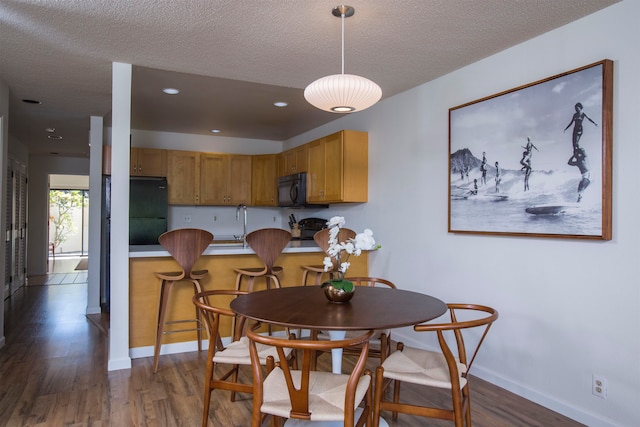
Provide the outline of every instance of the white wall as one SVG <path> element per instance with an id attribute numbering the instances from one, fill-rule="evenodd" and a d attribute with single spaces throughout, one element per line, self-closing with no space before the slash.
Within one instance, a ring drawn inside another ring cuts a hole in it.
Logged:
<path id="1" fill-rule="evenodd" d="M 151 131 L 132 129 L 131 134 L 131 146 L 135 147 L 156 148 L 191 151 L 225 153 L 240 154 L 265 154 L 278 153 L 282 151 L 282 141 L 263 140 L 240 138 L 231 138 L 222 136 L 208 135 L 201 135 Z"/>
<path id="2" fill-rule="evenodd" d="M 501 317 L 493 327 L 474 366 L 475 374 L 591 426 L 633 426 L 640 421 L 640 279 L 639 177 L 637 164 L 640 154 L 637 127 L 640 92 L 640 57 L 638 53 L 640 2 L 626 1 L 382 102 L 372 108 L 286 142 L 286 148 L 342 128 L 359 129 L 369 131 L 370 169 L 370 200 L 362 212 L 356 211 L 346 220 L 371 225 L 383 248 L 372 256 L 370 274 L 389 278 L 403 288 L 429 293 L 448 301 L 466 301 L 496 306 Z M 561 239 L 447 234 L 448 135 L 449 108 L 607 58 L 614 60 L 613 240 L 607 242 Z M 604 400 L 591 395 L 592 372 L 608 379 L 608 398 Z M 395 337 L 418 346 L 422 337 L 405 331 Z"/>

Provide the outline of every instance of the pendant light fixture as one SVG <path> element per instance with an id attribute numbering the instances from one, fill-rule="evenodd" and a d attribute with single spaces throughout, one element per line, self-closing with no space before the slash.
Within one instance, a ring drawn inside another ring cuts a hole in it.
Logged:
<path id="1" fill-rule="evenodd" d="M 309 84 L 304 91 L 304 97 L 309 103 L 318 108 L 325 111 L 339 113 L 346 113 L 364 110 L 379 101 L 382 95 L 382 90 L 376 83 L 364 77 L 344 73 L 344 19 L 354 15 L 354 7 L 342 5 L 333 8 L 332 13 L 335 17 L 340 17 L 342 22 L 342 73 L 323 77 Z"/>

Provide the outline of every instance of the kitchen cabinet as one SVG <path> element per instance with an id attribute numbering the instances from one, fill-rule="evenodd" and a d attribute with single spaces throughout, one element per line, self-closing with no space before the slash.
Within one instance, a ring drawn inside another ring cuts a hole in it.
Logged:
<path id="1" fill-rule="evenodd" d="M 198 204 L 203 205 L 226 205 L 251 204 L 251 192 L 252 156 L 246 155 L 234 155 L 211 153 L 200 153 L 200 196 Z"/>
<path id="2" fill-rule="evenodd" d="M 103 145 L 102 154 L 102 171 L 103 175 L 111 175 L 112 165 L 112 161 L 111 146 L 109 145 Z"/>
<path id="3" fill-rule="evenodd" d="M 169 150 L 167 153 L 167 171 L 168 193 L 168 203 L 171 205 L 192 205 L 199 204 L 200 192 L 200 153 L 188 151 Z"/>
<path id="4" fill-rule="evenodd" d="M 252 186 L 252 200 L 251 204 L 255 206 L 278 206 L 278 184 L 277 180 L 278 176 L 277 170 L 278 164 L 278 155 L 274 154 L 256 155 L 252 156 L 252 170 L 251 174 Z"/>
<path id="5" fill-rule="evenodd" d="M 130 155 L 130 176 L 167 177 L 167 151 L 162 149 L 146 148 L 131 148 Z"/>
<path id="6" fill-rule="evenodd" d="M 368 134 L 364 132 L 344 130 L 308 143 L 308 154 L 309 160 L 307 182 L 307 202 L 314 203 L 368 202 Z"/>
<path id="7" fill-rule="evenodd" d="M 279 176 L 283 176 L 308 171 L 308 143 L 300 146 L 290 149 L 281 153 L 279 159 L 279 165 L 278 169 Z"/>

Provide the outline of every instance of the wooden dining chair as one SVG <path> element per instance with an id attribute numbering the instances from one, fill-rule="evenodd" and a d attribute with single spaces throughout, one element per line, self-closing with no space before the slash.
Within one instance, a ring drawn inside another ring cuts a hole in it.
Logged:
<path id="1" fill-rule="evenodd" d="M 247 244 L 251 247 L 262 262 L 264 266 L 259 268 L 248 267 L 236 268 L 236 281 L 235 286 L 237 290 L 241 290 L 243 278 L 247 278 L 247 291 L 252 292 L 254 287 L 254 282 L 257 277 L 265 277 L 267 290 L 271 288 L 271 281 L 273 281 L 278 289 L 281 285 L 278 276 L 283 270 L 281 266 L 276 266 L 275 262 L 284 249 L 291 240 L 291 233 L 286 230 L 275 228 L 266 228 L 253 231 L 247 234 L 246 239 Z"/>
<path id="2" fill-rule="evenodd" d="M 259 427 L 262 423 L 264 415 L 272 415 L 272 426 L 280 426 L 283 419 L 290 419 L 287 426 L 295 419 L 294 426 L 306 425 L 303 421 L 331 421 L 342 422 L 345 427 L 368 426 L 371 418 L 371 372 L 365 368 L 369 340 L 373 332 L 367 331 L 356 337 L 342 340 L 330 341 L 286 339 L 258 334 L 255 330 L 259 323 L 246 330 L 250 345 L 254 383 L 252 427 Z M 337 348 L 347 348 L 360 345 L 360 354 L 350 374 L 337 374 L 312 370 L 313 360 L 317 351 L 327 351 Z M 277 349 L 277 358 L 267 360 L 267 369 L 266 377 L 260 364 L 259 349 L 261 345 L 272 346 Z M 292 349 L 298 353 L 298 369 L 292 369 L 286 362 L 286 351 Z"/>
<path id="3" fill-rule="evenodd" d="M 231 402 L 235 401 L 235 394 L 239 392 L 252 394 L 255 386 L 250 382 L 240 382 L 240 366 L 250 366 L 252 362 L 250 354 L 248 338 L 244 335 L 245 325 L 245 318 L 238 315 L 229 308 L 230 302 L 239 295 L 246 295 L 248 291 L 230 290 L 212 290 L 198 293 L 193 298 L 193 303 L 202 313 L 209 337 L 208 350 L 204 387 L 202 426 L 207 427 L 212 390 L 218 389 L 231 391 Z M 256 347 L 257 355 L 256 363 L 266 365 L 268 357 L 275 358 L 277 354 L 275 347 L 261 345 Z M 292 364 L 294 355 L 290 350 L 285 353 L 285 359 Z M 246 372 L 252 379 L 251 372 Z"/>
<path id="4" fill-rule="evenodd" d="M 328 274 L 330 278 L 333 278 L 333 272 L 339 270 L 335 260 L 333 267 L 330 271 L 325 271 L 325 265 L 302 265 L 301 267 L 303 270 L 302 283 L 303 287 L 307 285 L 308 277 L 311 273 L 313 276 L 313 284 L 318 287 L 322 282 L 322 278 L 324 274 Z M 326 228 L 319 231 L 314 234 L 314 240 L 318 246 L 322 249 L 323 253 L 328 257 L 329 241 L 329 228 Z M 346 228 L 341 228 L 338 235 L 338 241 L 342 242 L 356 237 L 356 231 Z"/>
<path id="5" fill-rule="evenodd" d="M 173 285 L 177 283 L 191 283 L 194 289 L 194 294 L 202 291 L 200 280 L 208 276 L 208 270 L 193 270 L 193 266 L 208 246 L 213 240 L 213 234 L 205 230 L 190 228 L 170 230 L 162 234 L 158 239 L 162 247 L 167 250 L 172 257 L 180 265 L 181 270 L 168 272 L 156 272 L 155 275 L 161 280 L 161 284 L 154 349 L 153 373 L 157 373 L 163 335 L 171 333 L 193 331 L 197 331 L 198 350 L 201 351 L 201 345 L 202 337 L 201 332 L 204 328 L 201 323 L 198 310 L 195 310 L 195 319 L 176 319 L 169 321 L 165 321 L 167 307 Z M 166 326 L 180 323 L 195 323 L 195 327 L 190 329 L 177 329 L 165 330 Z"/>
<path id="6" fill-rule="evenodd" d="M 445 323 L 427 323 L 414 326 L 414 330 L 420 332 L 435 332 L 442 352 L 437 352 L 414 348 L 398 343 L 398 350 L 394 352 L 377 368 L 375 384 L 373 426 L 378 427 L 380 412 L 384 410 L 392 411 L 393 420 L 397 419 L 398 412 L 414 415 L 454 421 L 456 427 L 471 426 L 470 392 L 468 378 L 469 371 L 480 347 L 493 323 L 498 317 L 498 312 L 490 307 L 472 304 L 447 304 L 451 322 Z M 417 384 L 429 387 L 447 388 L 451 390 L 452 409 L 422 406 L 418 404 L 400 403 L 400 386 L 402 382 Z M 474 329 L 475 344 L 468 349 L 465 345 L 464 334 Z M 385 389 L 392 381 L 394 385 L 393 401 L 385 400 Z M 451 334 L 456 344 L 452 350 L 447 341 L 447 334 Z"/>

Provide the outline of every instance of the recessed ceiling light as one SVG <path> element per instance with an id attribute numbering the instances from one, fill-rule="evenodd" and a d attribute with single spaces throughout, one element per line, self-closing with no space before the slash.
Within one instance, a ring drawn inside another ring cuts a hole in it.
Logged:
<path id="1" fill-rule="evenodd" d="M 180 93 L 180 90 L 173 88 L 165 88 L 161 90 L 166 94 L 173 95 Z"/>
<path id="2" fill-rule="evenodd" d="M 279 101 L 277 103 L 276 101 L 273 105 L 277 107 L 284 107 L 288 106 L 288 104 L 287 102 Z"/>
<path id="3" fill-rule="evenodd" d="M 49 128 L 45 128 L 45 131 L 48 133 L 53 133 L 55 132 L 55 128 L 53 127 L 47 127 Z"/>
<path id="4" fill-rule="evenodd" d="M 41 104 L 41 101 L 30 99 L 24 99 L 22 100 L 24 103 L 35 104 Z"/>
<path id="5" fill-rule="evenodd" d="M 50 139 L 57 140 L 61 140 L 62 138 L 62 136 L 56 135 L 48 135 L 47 138 Z"/>
<path id="6" fill-rule="evenodd" d="M 219 129 L 211 129 L 210 132 L 213 133 L 219 133 L 222 131 Z"/>

